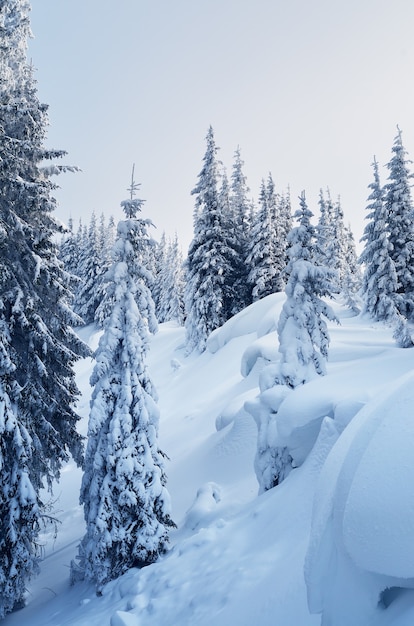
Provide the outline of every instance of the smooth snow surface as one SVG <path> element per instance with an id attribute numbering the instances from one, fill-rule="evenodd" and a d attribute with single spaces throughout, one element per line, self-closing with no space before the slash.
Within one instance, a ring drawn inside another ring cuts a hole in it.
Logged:
<path id="1" fill-rule="evenodd" d="M 141 570 L 132 570 L 106 586 L 102 597 L 96 597 L 94 588 L 84 582 L 69 588 L 69 564 L 85 531 L 82 511 L 78 504 L 81 472 L 70 462 L 55 489 L 57 517 L 62 521 L 56 540 L 47 528 L 44 535 L 45 553 L 39 577 L 32 581 L 25 608 L 4 618 L 4 626 L 311 626 L 411 626 L 414 622 L 414 454 L 414 350 L 396 348 L 390 329 L 334 306 L 342 325 L 328 324 L 331 340 L 327 375 L 287 393 L 271 386 L 271 359 L 278 359 L 275 327 L 285 297 L 274 294 L 250 306 L 211 335 L 206 353 L 184 357 L 184 330 L 173 323 L 163 324 L 153 339 L 148 364 L 159 395 L 160 421 L 160 445 L 170 458 L 166 468 L 174 518 L 179 528 L 171 534 L 171 552 L 158 562 Z M 259 496 L 254 469 L 257 429 L 253 415 L 260 381 L 269 396 L 264 399 L 278 411 L 278 431 L 298 466 L 279 486 Z M 78 383 L 83 393 L 78 409 L 84 417 L 82 432 L 86 433 L 90 393 L 88 378 L 94 363 L 89 358 L 78 365 Z M 92 326 L 81 330 L 82 337 L 96 349 L 99 334 Z"/>

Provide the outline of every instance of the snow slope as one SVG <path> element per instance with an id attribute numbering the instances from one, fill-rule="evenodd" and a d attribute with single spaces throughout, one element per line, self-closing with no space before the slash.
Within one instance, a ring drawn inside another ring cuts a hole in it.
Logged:
<path id="1" fill-rule="evenodd" d="M 257 497 L 258 485 L 253 469 L 258 427 L 248 410 L 259 393 L 259 381 L 270 361 L 278 359 L 275 326 L 284 298 L 277 293 L 253 304 L 211 335 L 206 353 L 184 357 L 184 330 L 173 324 L 163 324 L 153 340 L 148 364 L 159 394 L 161 448 L 171 457 L 166 469 L 177 529 L 171 535 L 171 551 L 160 561 L 141 570 L 132 570 L 106 587 L 100 599 L 86 582 L 69 587 L 69 562 L 75 555 L 77 542 L 84 532 L 82 511 L 78 505 L 81 472 L 69 463 L 56 490 L 56 510 L 61 523 L 55 539 L 52 528 L 44 531 L 45 553 L 40 576 L 31 583 L 26 608 L 4 618 L 4 626 L 204 626 L 310 626 L 323 623 L 332 626 L 403 626 L 414 623 L 414 591 L 413 552 L 414 538 L 413 461 L 414 351 L 396 348 L 389 329 L 335 307 L 341 326 L 330 325 L 331 345 L 327 376 L 315 380 L 278 399 L 278 430 L 298 466 L 280 486 Z M 77 365 L 78 382 L 83 394 L 79 409 L 84 418 L 81 431 L 86 432 L 90 390 L 88 382 L 93 360 L 88 359 Z M 93 327 L 82 329 L 83 338 L 96 348 L 98 335 Z"/>

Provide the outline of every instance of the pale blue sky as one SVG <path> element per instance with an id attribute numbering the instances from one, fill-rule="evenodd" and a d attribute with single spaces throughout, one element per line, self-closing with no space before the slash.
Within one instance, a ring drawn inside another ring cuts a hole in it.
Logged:
<path id="1" fill-rule="evenodd" d="M 230 174 L 234 151 L 240 145 L 251 192 L 256 199 L 261 179 L 271 171 L 280 192 L 290 185 L 294 209 L 297 195 L 305 188 L 310 209 L 316 214 L 319 188 L 329 186 L 333 197 L 340 195 L 346 219 L 350 221 L 358 240 L 362 233 L 373 154 L 382 165 L 389 160 L 397 123 L 410 156 L 414 159 L 414 0 L 206 0 L 32 0 L 32 28 L 34 36 L 29 53 L 36 68 L 40 99 L 50 105 L 49 145 L 69 151 L 65 161 L 82 167 L 83 174 L 68 174 L 57 180 L 62 188 L 57 195 L 60 205 L 57 217 L 89 220 L 92 210 L 121 217 L 119 203 L 126 197 L 132 163 L 136 162 L 136 177 L 142 184 L 140 196 L 146 199 L 143 213 L 157 224 L 156 236 L 177 232 L 185 252 L 192 235 L 193 188 L 202 165 L 208 126 L 213 125 L 220 156 Z"/>

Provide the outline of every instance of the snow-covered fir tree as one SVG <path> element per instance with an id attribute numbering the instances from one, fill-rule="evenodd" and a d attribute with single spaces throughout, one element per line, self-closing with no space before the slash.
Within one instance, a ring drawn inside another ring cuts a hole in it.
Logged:
<path id="1" fill-rule="evenodd" d="M 159 241 L 155 247 L 155 253 L 150 264 L 149 264 L 148 269 L 154 274 L 154 280 L 151 292 L 154 303 L 156 316 L 159 322 L 164 322 L 163 316 L 160 310 L 162 297 L 163 287 L 162 274 L 167 262 L 167 240 L 165 232 L 163 232 Z"/>
<path id="2" fill-rule="evenodd" d="M 0 327 L 0 501 L 0 617 L 18 607 L 24 598 L 27 582 L 38 569 L 39 556 L 35 549 L 39 532 L 41 513 L 37 495 L 30 478 L 30 467 L 33 462 L 33 443 L 27 429 L 19 418 L 13 399 L 15 394 L 15 384 L 14 377 L 15 367 L 10 358 L 9 334 L 5 321 L 1 320 Z"/>
<path id="3" fill-rule="evenodd" d="M 374 157 L 373 165 L 373 180 L 369 186 L 371 192 L 368 198 L 367 214 L 366 218 L 368 222 L 365 227 L 361 242 L 364 242 L 364 248 L 360 256 L 359 262 L 363 265 L 364 269 L 361 292 L 363 300 L 363 311 L 372 316 L 375 320 L 390 322 L 394 319 L 396 311 L 396 296 L 398 288 L 398 280 L 394 261 L 391 255 L 392 245 L 389 240 L 388 227 L 388 213 L 385 206 L 383 189 L 380 182 L 378 163 Z"/>
<path id="4" fill-rule="evenodd" d="M 384 200 L 389 238 L 391 246 L 390 255 L 394 263 L 397 276 L 398 286 L 396 297 L 396 304 L 399 311 L 405 318 L 412 318 L 414 311 L 414 237 L 413 208 L 410 179 L 414 177 L 409 170 L 409 163 L 411 163 L 407 158 L 407 153 L 403 145 L 401 132 L 399 128 L 392 149 L 393 155 L 387 166 L 389 171 L 388 182 L 384 187 Z"/>
<path id="5" fill-rule="evenodd" d="M 235 226 L 234 215 L 231 200 L 231 192 L 227 175 L 223 169 L 221 187 L 219 191 L 219 209 L 221 220 L 222 229 L 220 234 L 220 238 L 219 246 L 226 261 L 225 281 L 223 287 L 223 317 L 226 320 L 237 313 L 251 302 L 251 296 L 246 294 L 248 291 L 248 286 L 246 282 L 246 262 L 245 264 L 246 250 L 241 255 L 240 244 L 237 238 L 237 227 Z"/>
<path id="6" fill-rule="evenodd" d="M 376 320 L 385 322 L 394 327 L 394 337 L 398 345 L 403 348 L 412 347 L 413 343 L 407 319 L 400 311 L 401 297 L 395 263 L 392 257 L 393 248 L 389 238 L 388 221 L 388 213 L 384 200 L 384 191 L 380 184 L 378 164 L 375 158 L 373 164 L 374 180 L 369 186 L 372 191 L 368 199 L 370 203 L 367 208 L 369 212 L 367 217 L 369 221 L 365 228 L 361 241 L 366 242 L 359 260 L 364 268 L 361 291 L 363 303 L 363 312 L 368 313 Z"/>
<path id="7" fill-rule="evenodd" d="M 138 185 L 131 181 L 131 198 L 121 203 L 127 219 L 118 224 L 113 263 L 110 274 L 113 296 L 113 307 L 96 351 L 96 363 L 91 379 L 93 390 L 88 431 L 88 439 L 80 499 L 83 504 L 87 530 L 79 548 L 79 565 L 72 565 L 72 575 L 74 579 L 80 574 L 94 582 L 99 594 L 106 583 L 122 574 L 129 568 L 153 563 L 166 550 L 168 545 L 168 530 L 172 525 L 164 464 L 164 455 L 158 446 L 158 430 L 159 412 L 156 403 L 156 393 L 148 374 L 146 363 L 150 334 L 156 330 L 154 306 L 147 284 L 149 274 L 143 264 L 150 241 L 148 229 L 152 222 L 137 217 L 144 201 L 134 198 Z"/>
<path id="8" fill-rule="evenodd" d="M 338 321 L 331 307 L 321 298 L 330 295 L 334 287 L 336 276 L 335 271 L 315 264 L 315 230 L 310 221 L 312 214 L 307 206 L 304 191 L 300 198 L 300 208 L 294 216 L 300 224 L 292 229 L 288 237 L 290 245 L 289 252 L 288 280 L 285 290 L 287 298 L 281 312 L 278 324 L 279 350 L 281 354 L 281 363 L 268 366 L 269 373 L 263 372 L 261 383 L 261 395 L 258 400 L 259 409 L 255 411 L 258 416 L 258 445 L 255 461 L 255 468 L 260 487 L 260 492 L 270 489 L 285 479 L 292 469 L 292 460 L 287 449 L 277 435 L 277 407 L 290 390 L 309 381 L 316 376 L 325 374 L 328 353 L 329 337 L 327 326 L 323 318 Z M 278 392 L 272 391 L 271 410 L 265 393 L 275 385 L 279 386 Z"/>
<path id="9" fill-rule="evenodd" d="M 335 288 L 336 272 L 325 266 L 316 265 L 314 261 L 315 230 L 310 221 L 312 214 L 307 206 L 304 191 L 300 198 L 300 208 L 294 216 L 300 224 L 292 230 L 288 237 L 290 245 L 289 254 L 288 282 L 285 290 L 287 298 L 282 310 L 278 324 L 279 350 L 282 356 L 278 382 L 293 388 L 310 380 L 316 375 L 323 375 L 326 370 L 326 361 L 328 354 L 329 336 L 325 319 L 337 321 L 332 308 L 321 298 L 332 295 Z"/>
<path id="10" fill-rule="evenodd" d="M 196 197 L 194 216 L 194 237 L 190 245 L 186 265 L 186 284 L 185 295 L 187 351 L 204 351 L 208 335 L 228 319 L 232 305 L 236 252 L 233 246 L 234 234 L 229 226 L 229 216 L 223 212 L 223 196 L 219 190 L 219 167 L 213 129 L 210 127 L 206 138 L 207 144 L 203 167 L 199 175 L 198 183 L 192 192 Z"/>
<path id="11" fill-rule="evenodd" d="M 73 297 L 72 295 L 71 305 L 73 304 L 75 295 L 80 286 L 81 282 L 78 275 L 80 246 L 79 241 L 79 235 L 74 232 L 73 220 L 70 217 L 67 227 L 58 247 L 58 255 L 59 259 L 63 264 L 65 271 L 70 275 L 70 284 Z"/>
<path id="12" fill-rule="evenodd" d="M 101 246 L 101 241 L 98 232 L 97 222 L 95 212 L 92 212 L 88 230 L 88 236 L 84 243 L 80 257 L 78 270 L 81 283 L 76 295 L 75 302 L 75 310 L 82 318 L 86 324 L 94 322 L 96 310 L 102 298 L 102 295 L 99 288 L 102 274 L 102 266 L 103 252 Z"/>
<path id="13" fill-rule="evenodd" d="M 346 306 L 357 315 L 361 310 L 361 299 L 359 294 L 362 283 L 362 275 L 356 250 L 354 237 L 350 226 L 345 226 L 345 252 L 343 270 L 343 276 L 341 286 L 341 295 Z"/>
<path id="14" fill-rule="evenodd" d="M 252 300 L 255 301 L 272 293 L 282 291 L 284 287 L 283 272 L 286 265 L 286 243 L 284 229 L 280 219 L 280 206 L 279 199 L 274 190 L 274 183 L 270 173 L 267 184 L 263 179 L 259 199 L 259 209 L 256 214 L 256 219 L 250 234 L 249 254 L 246 261 L 247 265 L 250 269 L 248 277 L 248 282 L 252 289 Z"/>
<path id="15" fill-rule="evenodd" d="M 331 245 L 333 238 L 333 206 L 328 189 L 328 198 L 326 199 L 322 189 L 320 189 L 319 198 L 319 217 L 318 222 L 315 228 L 315 235 L 316 239 L 315 244 L 315 260 L 318 265 L 324 265 L 329 267 L 332 262 L 332 253 L 334 250 Z"/>
<path id="16" fill-rule="evenodd" d="M 332 224 L 332 238 L 329 243 L 328 251 L 328 258 L 330 262 L 329 268 L 337 270 L 338 284 L 339 292 L 341 292 L 347 271 L 347 257 L 348 243 L 347 232 L 344 220 L 344 215 L 341 204 L 339 196 L 333 207 Z"/>
<path id="17" fill-rule="evenodd" d="M 288 241 L 288 236 L 292 228 L 292 213 L 291 208 L 290 191 L 288 187 L 287 192 L 281 195 L 279 201 L 279 218 L 280 238 L 285 244 L 285 261 L 287 262 Z"/>
<path id="18" fill-rule="evenodd" d="M 95 290 L 97 304 L 94 317 L 95 323 L 102 328 L 110 313 L 112 305 L 108 297 L 109 284 L 108 271 L 112 263 L 112 253 L 116 235 L 116 228 L 113 216 L 110 217 L 107 225 L 103 214 L 101 214 L 98 235 L 98 248 L 100 252 L 100 269 L 97 278 L 97 282 Z"/>
<path id="19" fill-rule="evenodd" d="M 59 259 L 62 261 L 66 271 L 72 274 L 76 274 L 77 264 L 78 246 L 76 240 L 74 229 L 73 219 L 69 218 L 67 226 L 67 229 L 63 236 L 59 246 Z"/>
<path id="20" fill-rule="evenodd" d="M 173 241 L 169 241 L 166 247 L 166 253 L 164 265 L 160 273 L 158 281 L 160 288 L 160 293 L 159 308 L 157 318 L 159 322 L 176 321 L 179 325 L 184 325 L 184 277 L 183 258 L 177 237 L 176 235 Z"/>
<path id="21" fill-rule="evenodd" d="M 43 486 L 51 489 L 53 481 L 58 478 L 62 465 L 72 454 L 78 463 L 82 462 L 82 439 L 75 429 L 79 418 L 73 408 L 79 394 L 72 365 L 89 351 L 70 328 L 77 320 L 68 306 L 70 299 L 69 278 L 57 258 L 56 237 L 61 230 L 53 215 L 55 201 L 51 195 L 54 187 L 48 175 L 65 167 L 44 164 L 62 156 L 65 152 L 43 148 L 47 125 L 47 106 L 39 102 L 32 69 L 26 60 L 30 5 L 26 0 L 2 0 L 0 4 L 0 94 L 0 344 L 0 432 L 1 495 L 0 500 L 1 533 L 0 548 L 0 615 L 7 613 L 22 601 L 28 582 L 37 569 L 38 535 L 45 513 Z"/>
<path id="22" fill-rule="evenodd" d="M 237 313 L 247 306 L 252 303 L 251 291 L 249 287 L 248 278 L 249 268 L 246 260 L 249 253 L 250 230 L 252 225 L 252 202 L 248 196 L 250 190 L 247 184 L 247 179 L 243 172 L 244 162 L 241 157 L 241 152 L 240 147 L 237 147 L 234 157 L 233 166 L 231 175 L 230 202 L 230 209 L 232 224 L 230 227 L 234 235 L 234 243 L 236 254 L 234 261 L 235 265 L 234 270 L 235 274 L 234 279 L 234 293 L 233 314 Z"/>

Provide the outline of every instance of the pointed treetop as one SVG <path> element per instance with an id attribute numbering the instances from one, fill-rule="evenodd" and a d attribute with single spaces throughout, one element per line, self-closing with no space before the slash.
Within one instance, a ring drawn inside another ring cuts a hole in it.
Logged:
<path id="1" fill-rule="evenodd" d="M 135 182 L 134 178 L 135 164 L 133 164 L 132 171 L 131 179 L 131 183 L 128 189 L 127 189 L 130 193 L 130 198 L 120 203 L 128 219 L 132 219 L 136 218 L 138 211 L 141 211 L 141 208 L 145 201 L 145 200 L 134 198 L 138 189 L 140 188 L 141 184 Z"/>
<path id="2" fill-rule="evenodd" d="M 136 194 L 137 189 L 138 190 L 141 185 L 140 183 L 136 183 L 134 179 L 135 163 L 134 163 L 132 167 L 131 184 L 129 188 L 127 189 L 130 193 L 130 200 L 131 198 L 131 201 Z"/>

